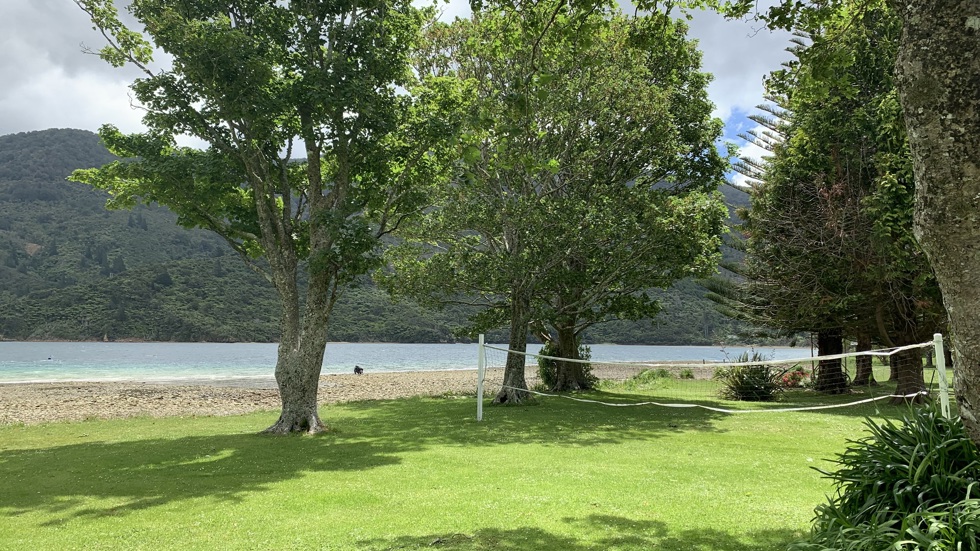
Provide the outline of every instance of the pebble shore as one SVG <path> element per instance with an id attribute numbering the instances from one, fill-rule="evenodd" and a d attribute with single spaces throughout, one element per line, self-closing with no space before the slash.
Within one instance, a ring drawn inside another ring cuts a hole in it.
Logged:
<path id="1" fill-rule="evenodd" d="M 277 410 L 282 406 L 276 388 L 257 388 L 253 386 L 211 386 L 126 382 L 59 382 L 54 383 L 0 384 L 0 424 L 34 424 L 50 422 L 146 416 L 154 417 L 235 415 L 264 410 Z M 476 395 L 476 370 L 424 371 L 325 375 L 320 378 L 319 399 L 321 405 L 366 400 L 384 400 L 417 396 Z M 636 374 L 640 368 L 628 367 L 598 367 L 592 372 L 602 379 L 622 380 Z M 503 379 L 503 369 L 488 369 L 485 382 L 485 395 L 489 397 L 499 389 Z M 528 386 L 533 388 L 539 381 L 533 370 L 528 368 L 526 375 Z"/>

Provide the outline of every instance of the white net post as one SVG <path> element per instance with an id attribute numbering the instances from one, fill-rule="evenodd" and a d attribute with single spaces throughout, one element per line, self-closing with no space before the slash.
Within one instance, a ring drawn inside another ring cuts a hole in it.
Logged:
<path id="1" fill-rule="evenodd" d="M 477 421 L 482 421 L 483 415 L 483 394 L 484 380 L 486 365 L 486 355 L 484 339 L 484 334 L 480 334 L 478 340 L 477 391 L 477 412 L 476 417 Z"/>
<path id="2" fill-rule="evenodd" d="M 936 357 L 935 365 L 938 376 L 940 391 L 940 402 L 942 415 L 949 420 L 950 417 L 949 394 L 949 389 L 945 361 L 945 354 L 943 340 L 943 336 L 937 332 L 934 336 L 934 349 Z"/>

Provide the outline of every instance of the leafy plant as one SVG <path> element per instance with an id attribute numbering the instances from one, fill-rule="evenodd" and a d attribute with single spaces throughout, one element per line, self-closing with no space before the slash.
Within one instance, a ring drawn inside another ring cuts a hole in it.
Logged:
<path id="1" fill-rule="evenodd" d="M 833 472 L 820 471 L 835 483 L 837 495 L 815 509 L 816 516 L 809 539 L 791 546 L 794 551 L 909 549 L 941 549 L 980 550 L 980 453 L 968 436 L 959 418 L 945 419 L 934 406 L 911 411 L 899 426 L 888 420 L 879 425 L 869 419 L 866 424 L 872 434 L 851 443 L 836 461 L 840 468 Z"/>
<path id="2" fill-rule="evenodd" d="M 693 370 L 689 368 L 684 368 L 686 369 L 681 370 L 677 378 L 684 379 L 694 379 L 695 377 Z"/>
<path id="3" fill-rule="evenodd" d="M 783 388 L 801 388 L 806 386 L 810 380 L 810 374 L 800 366 L 795 366 L 787 371 L 782 373 L 780 377 L 780 383 Z"/>
<path id="4" fill-rule="evenodd" d="M 721 381 L 722 385 L 720 392 L 721 396 L 726 399 L 740 401 L 770 401 L 775 400 L 782 389 L 781 384 L 781 374 L 770 366 L 762 364 L 755 365 L 739 365 L 718 369 L 715 373 L 715 378 Z M 770 359 L 758 352 L 752 351 L 751 356 L 748 352 L 744 352 L 732 363 L 741 364 L 753 362 L 762 362 Z"/>

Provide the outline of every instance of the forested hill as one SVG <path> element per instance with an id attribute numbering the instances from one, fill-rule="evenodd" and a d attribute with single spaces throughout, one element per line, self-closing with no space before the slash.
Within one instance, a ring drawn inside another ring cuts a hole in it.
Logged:
<path id="1" fill-rule="evenodd" d="M 176 215 L 161 207 L 139 207 L 132 211 L 106 211 L 106 195 L 87 186 L 64 180 L 73 169 L 101 165 L 114 159 L 90 131 L 59 129 L 0 136 L 0 338 L 11 340 L 36 339 L 130 339 L 176 341 L 275 341 L 278 331 L 278 308 L 272 286 L 246 267 L 218 236 L 202 230 L 188 230 L 175 225 Z M 367 280 L 344 294 L 332 317 L 330 339 L 340 341 L 444 342 L 454 340 L 453 331 L 465 322 L 465 313 L 457 308 L 433 313 L 408 303 L 392 303 Z M 704 344 L 739 341 L 737 326 L 716 312 L 697 285 L 686 281 L 663 296 L 667 311 L 656 322 L 615 322 L 593 328 L 586 341 L 659 344 Z"/>

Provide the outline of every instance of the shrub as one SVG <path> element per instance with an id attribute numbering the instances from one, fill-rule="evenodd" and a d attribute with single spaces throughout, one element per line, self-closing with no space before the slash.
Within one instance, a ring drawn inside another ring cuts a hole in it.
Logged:
<path id="1" fill-rule="evenodd" d="M 780 373 L 766 365 L 746 365 L 717 369 L 714 377 L 722 382 L 721 396 L 726 399 L 741 401 L 771 401 L 776 399 L 781 389 L 780 382 Z M 734 363 L 760 362 L 769 359 L 760 353 L 753 351 L 751 357 L 747 351 L 735 359 Z"/>
<path id="2" fill-rule="evenodd" d="M 693 370 L 689 368 L 684 368 L 679 374 L 679 378 L 682 379 L 694 379 L 695 377 Z"/>
<path id="3" fill-rule="evenodd" d="M 806 386 L 811 375 L 801 367 L 795 366 L 780 376 L 780 385 L 784 388 L 802 388 Z"/>
<path id="4" fill-rule="evenodd" d="M 849 443 L 847 449 L 835 461 L 840 468 L 831 473 L 820 471 L 835 483 L 836 495 L 826 503 L 818 506 L 809 538 L 790 547 L 794 551 L 821 551 L 842 549 L 865 551 L 888 549 L 903 550 L 923 549 L 980 550 L 980 453 L 968 436 L 960 419 L 945 419 L 934 405 L 911 411 L 899 426 L 888 420 L 880 424 L 867 420 L 871 435 Z"/>
<path id="5" fill-rule="evenodd" d="M 624 388 L 631 390 L 657 388 L 663 386 L 667 380 L 671 379 L 671 374 L 667 369 L 660 368 L 658 369 L 646 369 L 634 376 L 630 378 L 623 383 Z"/>

